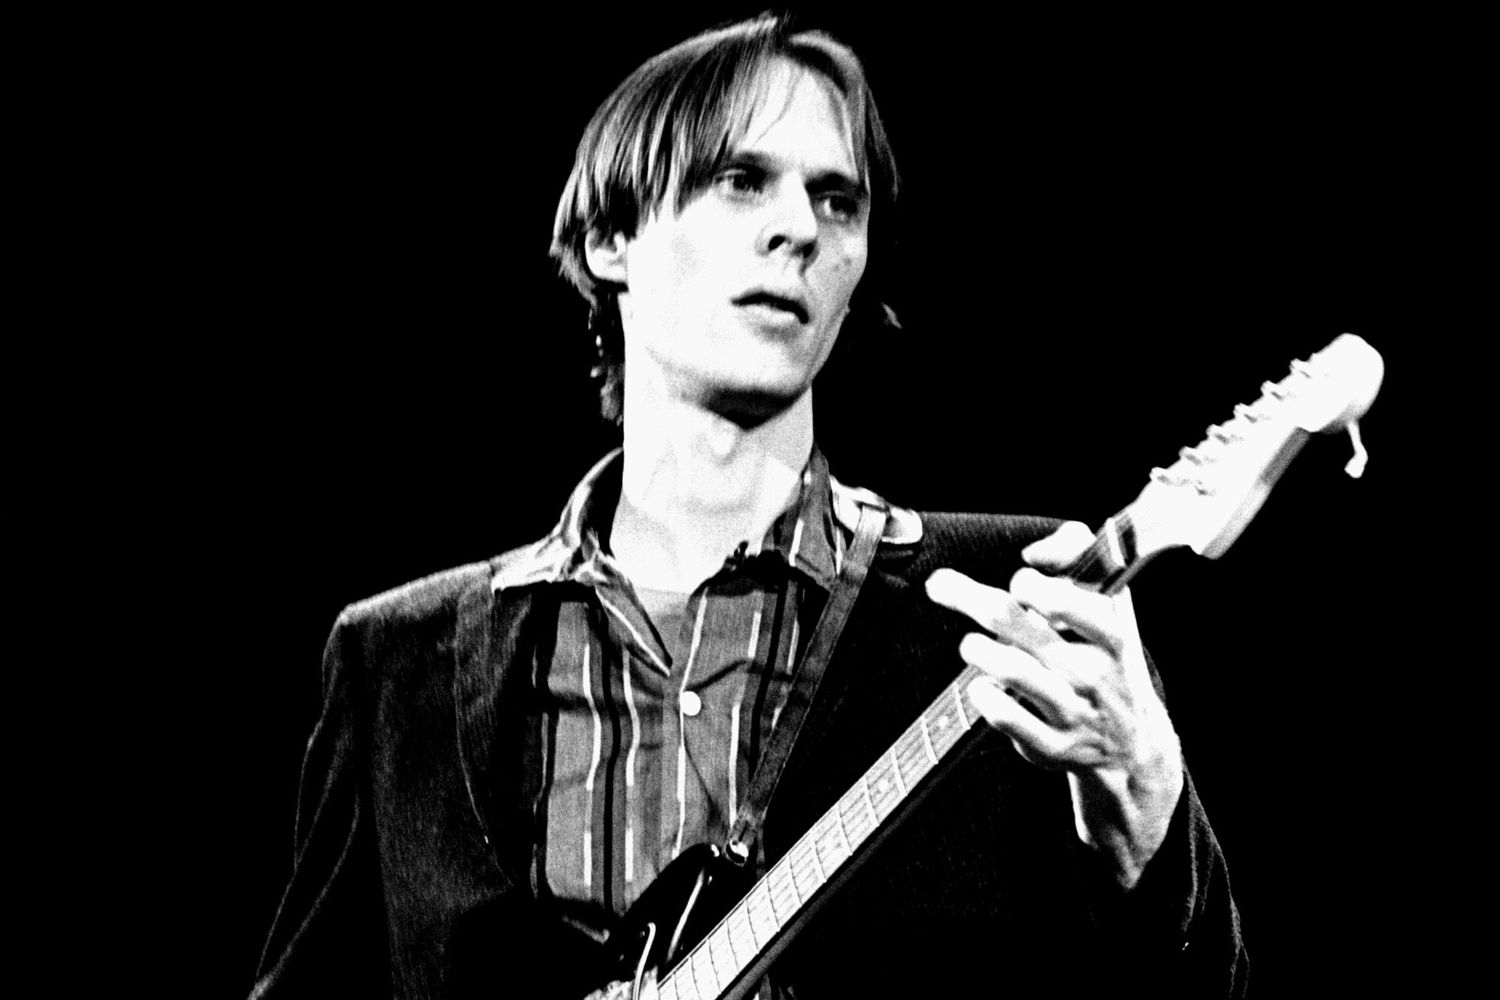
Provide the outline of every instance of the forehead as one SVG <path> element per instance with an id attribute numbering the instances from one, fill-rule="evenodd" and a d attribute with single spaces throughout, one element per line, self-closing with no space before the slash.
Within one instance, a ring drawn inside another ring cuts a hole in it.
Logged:
<path id="1" fill-rule="evenodd" d="M 853 178 L 857 167 L 848 103 L 832 82 L 819 73 L 785 59 L 776 59 L 761 69 L 750 88 L 751 109 L 741 134 L 729 138 L 730 153 L 755 153 L 794 165 L 826 172 L 835 171 Z"/>

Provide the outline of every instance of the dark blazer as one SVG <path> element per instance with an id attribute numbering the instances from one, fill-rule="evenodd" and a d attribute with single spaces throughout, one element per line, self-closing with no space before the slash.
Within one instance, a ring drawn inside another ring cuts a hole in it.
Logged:
<path id="1" fill-rule="evenodd" d="M 547 585 L 492 594 L 491 575 L 504 557 L 439 574 L 345 609 L 324 653 L 324 709 L 307 748 L 296 825 L 295 869 L 266 945 L 255 997 L 582 997 L 593 984 L 589 942 L 538 904 L 529 873 L 535 822 L 529 804 L 543 775 L 528 665 L 554 633 Z M 1223 859 L 1190 779 L 1165 844 L 1130 894 L 1116 891 L 1075 833 L 1066 778 L 1024 763 L 1000 735 L 984 729 L 935 780 L 934 788 L 788 950 L 774 974 L 802 1000 L 859 996 L 1088 996 L 1109 988 L 1129 995 L 1211 997 L 1244 995 L 1246 963 Z M 1056 526 L 1046 519 L 929 513 L 915 542 L 881 545 L 768 814 L 763 836 L 773 861 L 841 795 L 959 672 L 958 641 L 973 625 L 926 599 L 922 581 L 940 565 L 1004 586 L 1020 564 L 1019 549 Z"/>

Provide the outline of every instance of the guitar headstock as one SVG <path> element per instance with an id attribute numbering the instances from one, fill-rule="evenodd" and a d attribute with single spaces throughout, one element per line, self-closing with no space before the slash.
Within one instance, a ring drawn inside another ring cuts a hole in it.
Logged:
<path id="1" fill-rule="evenodd" d="M 1345 333 L 1305 361 L 1292 361 L 1290 374 L 1277 383 L 1264 382 L 1261 396 L 1253 403 L 1236 406 L 1229 421 L 1208 427 L 1203 442 L 1180 451 L 1178 460 L 1167 468 L 1153 469 L 1149 484 L 1127 511 L 1134 529 L 1136 546 L 1143 559 L 1166 548 L 1186 546 L 1211 559 L 1222 555 L 1251 520 L 1290 461 L 1312 433 L 1348 430 L 1356 453 L 1345 469 L 1352 477 L 1361 475 L 1366 457 L 1358 432 L 1358 419 L 1369 409 L 1380 387 L 1384 369 L 1382 357 L 1360 337 Z"/>

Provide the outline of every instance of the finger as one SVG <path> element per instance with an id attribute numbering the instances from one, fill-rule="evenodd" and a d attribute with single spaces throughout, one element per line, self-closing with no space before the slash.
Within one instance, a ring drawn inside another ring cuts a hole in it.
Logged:
<path id="1" fill-rule="evenodd" d="M 1059 571 L 1075 562 L 1093 543 L 1095 536 L 1085 523 L 1077 521 L 1069 521 L 1062 524 L 1051 534 L 1025 547 L 1020 555 L 1029 564 L 1053 571 Z"/>
<path id="2" fill-rule="evenodd" d="M 1031 713 L 992 679 L 985 677 L 971 682 L 966 690 L 969 701 L 990 726 L 1010 737 L 1016 748 L 1027 760 L 1040 765 L 1057 764 L 1066 753 L 1068 739 Z"/>
<path id="3" fill-rule="evenodd" d="M 1040 615 L 1030 611 L 1004 590 L 984 585 L 956 571 L 944 568 L 936 571 L 927 579 L 926 587 L 929 597 L 937 603 L 966 615 L 983 628 L 1005 641 L 1029 651 L 1039 650 L 1062 640 Z"/>
<path id="4" fill-rule="evenodd" d="M 1116 654 L 1123 648 L 1129 629 L 1122 621 L 1122 606 L 1113 597 L 1084 589 L 1066 578 L 1048 576 L 1032 568 L 1022 568 L 1011 578 L 1010 593 L 1015 600 L 1039 613 L 1056 629 L 1067 628 L 1091 642 L 1101 645 Z"/>
<path id="5" fill-rule="evenodd" d="M 959 652 L 965 661 L 981 670 L 1015 697 L 1025 698 L 1048 723 L 1061 728 L 1069 728 L 1092 721 L 1098 713 L 1091 703 L 1079 694 L 1063 676 L 1049 669 L 1026 652 L 977 633 L 971 633 L 960 642 Z"/>
<path id="6" fill-rule="evenodd" d="M 1081 767 L 1096 767 L 1110 759 L 1108 749 L 1096 733 L 1087 728 L 1063 730 L 1051 726 L 1025 709 L 1018 700 L 999 687 L 992 678 L 982 677 L 970 683 L 966 690 L 970 702 L 991 726 L 1010 737 L 1018 752 L 1030 762 L 1044 766 L 1076 768 Z"/>

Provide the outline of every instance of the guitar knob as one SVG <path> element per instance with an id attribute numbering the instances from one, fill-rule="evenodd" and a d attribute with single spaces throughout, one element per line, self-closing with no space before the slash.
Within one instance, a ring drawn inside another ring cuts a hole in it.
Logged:
<path id="1" fill-rule="evenodd" d="M 742 867 L 748 862 L 750 853 L 748 846 L 739 840 L 730 840 L 727 844 L 725 850 L 731 861 L 737 866 Z"/>

